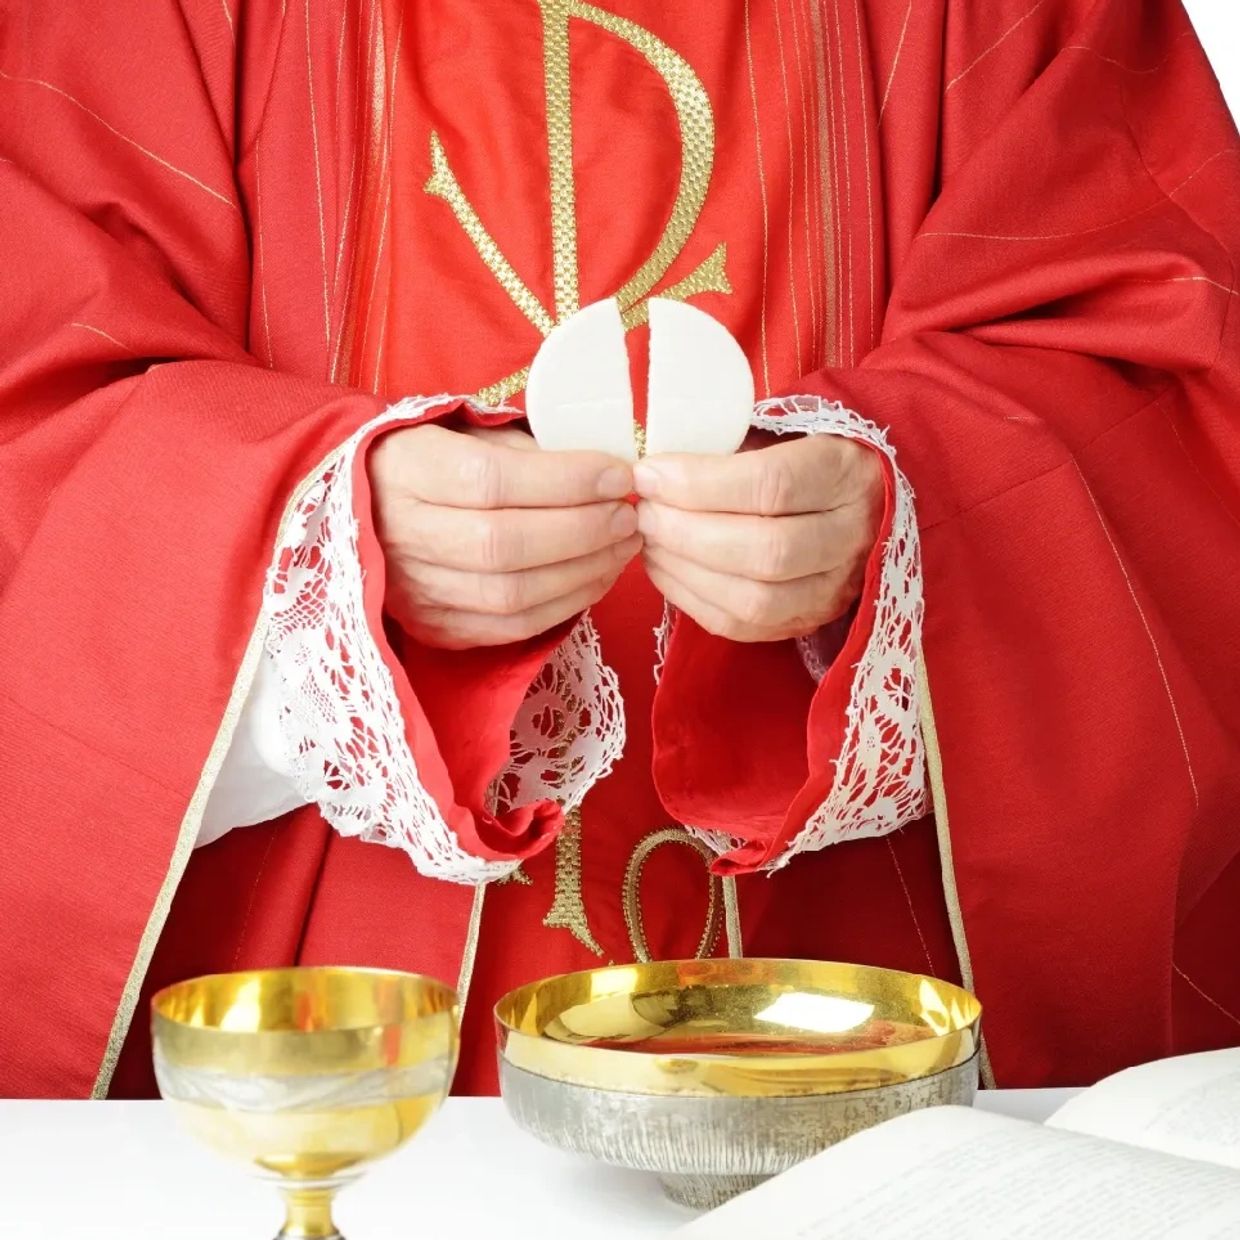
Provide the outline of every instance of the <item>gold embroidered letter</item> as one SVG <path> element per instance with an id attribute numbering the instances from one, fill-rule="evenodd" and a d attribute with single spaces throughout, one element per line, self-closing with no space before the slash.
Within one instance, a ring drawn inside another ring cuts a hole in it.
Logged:
<path id="1" fill-rule="evenodd" d="M 459 183 L 438 133 L 430 135 L 432 173 L 425 192 L 446 202 L 488 269 L 521 312 L 543 336 L 580 307 L 575 176 L 573 158 L 569 23 L 573 19 L 589 22 L 637 50 L 664 83 L 678 119 L 682 173 L 665 229 L 649 257 L 615 294 L 630 328 L 647 321 L 647 299 L 688 245 L 706 199 L 714 161 L 715 125 L 710 100 L 700 79 L 685 59 L 645 28 L 583 0 L 536 0 L 542 15 L 554 289 L 554 314 L 541 302 L 505 256 Z M 732 292 L 725 270 L 727 245 L 721 243 L 692 271 L 659 295 L 683 301 L 701 292 Z M 479 399 L 496 404 L 524 388 L 529 372 L 524 368 L 480 390 Z"/>

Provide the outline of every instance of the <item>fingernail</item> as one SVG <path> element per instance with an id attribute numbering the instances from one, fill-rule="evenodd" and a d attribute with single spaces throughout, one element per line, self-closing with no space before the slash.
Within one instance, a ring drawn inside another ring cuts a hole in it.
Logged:
<path id="1" fill-rule="evenodd" d="M 642 503 L 637 506 L 638 530 L 646 537 L 653 536 L 657 529 L 658 519 L 655 507 L 648 503 Z"/>
<path id="2" fill-rule="evenodd" d="M 599 478 L 598 489 L 599 499 L 622 499 L 629 495 L 632 488 L 632 474 L 626 467 L 616 466 L 606 469 Z"/>
<path id="3" fill-rule="evenodd" d="M 658 494 L 660 482 L 659 473 L 655 468 L 647 463 L 643 462 L 636 466 L 633 473 L 635 488 L 638 494 L 644 498 L 653 498 Z"/>
<path id="4" fill-rule="evenodd" d="M 620 506 L 612 519 L 610 527 L 613 534 L 622 537 L 628 537 L 636 531 L 637 525 L 637 516 L 634 509 L 631 505 L 625 504 Z"/>

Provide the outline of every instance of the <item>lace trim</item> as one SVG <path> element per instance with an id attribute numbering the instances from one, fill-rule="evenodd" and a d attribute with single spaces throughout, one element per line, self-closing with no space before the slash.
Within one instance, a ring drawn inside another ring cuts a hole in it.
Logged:
<path id="1" fill-rule="evenodd" d="M 364 426 L 326 460 L 300 500 L 278 544 L 264 592 L 265 642 L 284 690 L 279 720 L 296 786 L 305 800 L 316 802 L 329 823 L 342 834 L 403 850 L 422 874 L 466 884 L 482 884 L 513 872 L 517 862 L 482 860 L 465 851 L 422 781 L 408 743 L 394 680 L 366 622 L 353 495 L 353 462 L 361 441 L 385 424 L 418 419 L 459 398 L 441 396 L 403 400 Z M 498 810 L 554 794 L 579 803 L 589 786 L 612 766 L 624 742 L 623 720 L 614 674 L 602 664 L 593 627 L 587 617 L 545 666 L 522 709 L 514 735 L 512 763 L 502 778 Z M 466 402 L 479 413 L 505 412 Z M 555 730 L 547 725 L 553 717 L 562 721 Z"/>
<path id="2" fill-rule="evenodd" d="M 485 861 L 465 851 L 417 775 L 392 677 L 365 620 L 352 483 L 354 456 L 362 440 L 384 424 L 417 419 L 457 398 L 439 397 L 404 400 L 362 428 L 325 462 L 297 505 L 276 550 L 265 590 L 266 645 L 284 688 L 280 722 L 298 790 L 340 833 L 402 849 L 423 874 L 469 884 L 486 883 L 514 871 L 517 862 Z M 916 679 L 923 609 L 919 546 L 911 488 L 897 467 L 892 532 L 883 557 L 873 634 L 855 674 L 833 788 L 785 851 L 767 867 L 779 869 L 795 856 L 845 839 L 884 835 L 924 815 L 928 806 Z M 625 724 L 617 677 L 601 658 L 598 634 L 587 614 L 547 662 L 531 687 L 514 722 L 510 761 L 492 787 L 497 814 L 535 800 L 554 799 L 568 812 L 580 805 L 590 787 L 609 773 L 624 748 Z M 754 426 L 777 433 L 833 433 L 868 442 L 896 461 L 882 430 L 838 404 L 802 397 L 764 402 L 755 409 Z M 812 643 L 801 643 L 802 658 L 817 680 L 825 670 Z M 694 829 L 714 850 L 727 851 L 737 843 L 726 836 Z M 670 613 L 658 632 L 656 675 L 661 664 Z"/>
<path id="3" fill-rule="evenodd" d="M 556 800 L 567 814 L 578 808 L 591 787 L 609 774 L 622 753 L 626 737 L 624 711 L 617 675 L 602 659 L 598 634 L 588 612 L 540 671 L 522 704 L 513 725 L 510 761 L 491 789 L 498 813 L 539 800 Z"/>
<path id="4" fill-rule="evenodd" d="M 654 631 L 654 655 L 653 674 L 656 685 L 660 682 L 667 655 L 668 645 L 675 620 L 675 610 L 670 603 L 665 601 L 660 622 Z"/>
<path id="5" fill-rule="evenodd" d="M 806 670 L 816 684 L 820 684 L 827 672 L 828 666 L 818 646 L 816 635 L 809 635 L 796 639 L 796 647 Z"/>
<path id="6" fill-rule="evenodd" d="M 779 434 L 834 434 L 868 443 L 884 453 L 891 462 L 895 478 L 892 530 L 884 551 L 872 634 L 856 670 L 846 714 L 847 721 L 832 785 L 826 797 L 782 854 L 767 864 L 770 871 L 784 867 L 799 853 L 816 851 L 843 840 L 882 836 L 924 816 L 929 807 L 924 748 L 919 723 L 920 690 L 917 675 L 924 609 L 920 548 L 911 486 L 896 464 L 895 452 L 882 429 L 838 403 L 812 396 L 764 401 L 755 408 L 754 427 Z M 800 653 L 809 673 L 819 682 L 826 670 L 814 641 L 799 642 Z M 739 842 L 720 834 L 696 830 L 718 852 L 730 851 Z"/>

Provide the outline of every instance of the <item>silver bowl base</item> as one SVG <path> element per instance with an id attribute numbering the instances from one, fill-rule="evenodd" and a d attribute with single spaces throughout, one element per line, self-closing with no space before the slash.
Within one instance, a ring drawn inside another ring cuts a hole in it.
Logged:
<path id="1" fill-rule="evenodd" d="M 667 1197 L 678 1204 L 696 1211 L 708 1211 L 753 1188 L 772 1177 L 764 1175 L 665 1174 L 658 1177 Z"/>
<path id="2" fill-rule="evenodd" d="M 518 1126 L 550 1146 L 617 1166 L 656 1173 L 670 1199 L 699 1211 L 715 1207 L 854 1133 L 911 1110 L 934 1105 L 971 1105 L 978 1082 L 977 1056 L 969 1061 L 931 1076 L 869 1089 L 832 1094 L 766 1097 L 643 1095 L 586 1087 L 539 1076 L 499 1059 L 501 1090 L 509 1113 Z"/>

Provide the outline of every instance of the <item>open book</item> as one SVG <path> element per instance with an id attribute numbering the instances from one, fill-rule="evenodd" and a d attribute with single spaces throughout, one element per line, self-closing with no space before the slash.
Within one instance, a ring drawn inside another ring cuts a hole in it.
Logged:
<path id="1" fill-rule="evenodd" d="M 1240 1048 L 1155 1062 L 1117 1074 L 1075 1097 L 1042 1125 L 958 1106 L 917 1111 L 860 1133 L 675 1232 L 678 1240 L 1113 1240 L 1240 1240 Z"/>

